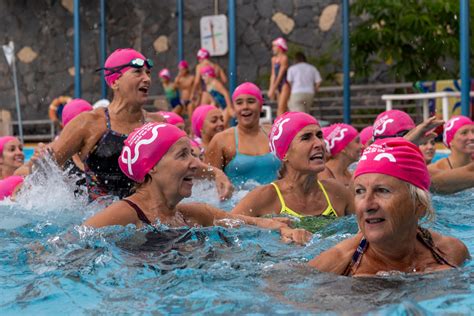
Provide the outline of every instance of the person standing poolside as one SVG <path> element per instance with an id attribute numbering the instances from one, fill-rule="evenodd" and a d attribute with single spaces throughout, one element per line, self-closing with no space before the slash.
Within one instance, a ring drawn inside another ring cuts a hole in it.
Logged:
<path id="1" fill-rule="evenodd" d="M 138 228 L 144 225 L 152 225 L 158 222 L 171 228 L 212 226 L 219 224 L 219 220 L 233 219 L 240 220 L 246 223 L 266 228 L 280 230 L 283 235 L 301 243 L 306 242 L 309 238 L 309 234 L 302 230 L 293 230 L 283 223 L 268 219 L 256 219 L 244 216 L 233 215 L 209 205 L 201 203 L 182 204 L 180 200 L 191 196 L 194 177 L 199 166 L 199 162 L 192 154 L 190 142 L 185 133 L 174 126 L 166 123 L 148 123 L 128 136 L 118 162 L 124 174 L 137 184 L 135 192 L 127 198 L 113 204 L 85 221 L 84 225 L 94 227 L 135 224 Z M 227 223 L 222 221 L 222 226 Z"/>
<path id="2" fill-rule="evenodd" d="M 353 198 L 348 189 L 333 179 L 323 180 L 318 180 L 318 174 L 324 170 L 325 145 L 321 129 L 317 120 L 308 114 L 300 112 L 287 112 L 276 119 L 273 125 L 269 139 L 272 150 L 282 162 L 279 179 L 270 184 L 258 187 L 251 192 L 233 209 L 232 213 L 260 217 L 268 214 L 279 215 L 289 215 L 299 218 L 310 216 L 326 216 L 337 217 L 353 213 Z"/>
<path id="3" fill-rule="evenodd" d="M 217 79 L 213 68 L 209 66 L 201 67 L 201 75 L 206 85 L 206 91 L 203 91 L 202 95 L 201 100 L 203 104 L 212 104 L 221 109 L 223 113 L 224 117 L 224 126 L 228 127 L 231 120 L 234 115 L 234 111 L 232 102 L 231 102 L 229 93 L 225 86 Z"/>
<path id="4" fill-rule="evenodd" d="M 431 164 L 431 162 L 434 157 L 436 152 L 435 147 L 435 140 L 433 139 L 429 140 L 426 141 L 418 146 L 425 160 L 425 162 L 427 165 Z"/>
<path id="5" fill-rule="evenodd" d="M 183 112 L 183 107 L 181 103 L 180 95 L 176 85 L 171 79 L 171 75 L 168 69 L 164 67 L 159 73 L 159 77 L 160 77 L 167 101 L 171 107 L 171 110 L 179 115 Z"/>
<path id="6" fill-rule="evenodd" d="M 302 112 L 309 113 L 311 107 L 312 107 L 315 94 L 319 88 L 322 80 L 319 71 L 311 64 L 307 63 L 305 55 L 301 52 L 297 52 L 295 55 L 295 64 L 288 68 L 287 80 L 291 87 L 291 94 L 288 103 L 288 107 L 289 111 Z"/>
<path id="7" fill-rule="evenodd" d="M 192 102 L 192 88 L 194 80 L 194 76 L 189 72 L 189 68 L 188 64 L 185 60 L 181 60 L 178 65 L 178 74 L 175 80 L 175 86 L 178 88 L 181 99 L 181 103 L 185 110 L 187 115 L 188 115 L 188 119 L 191 118 L 192 113 L 194 109 L 194 106 Z"/>
<path id="8" fill-rule="evenodd" d="M 151 83 L 150 70 L 153 65 L 152 61 L 133 49 L 128 48 L 115 50 L 107 59 L 104 66 L 105 78 L 108 85 L 113 91 L 113 100 L 107 108 L 100 108 L 81 114 L 67 125 L 57 140 L 47 146 L 41 144 L 37 147 L 34 157 L 17 172 L 21 175 L 29 174 L 35 160 L 40 159 L 47 149 L 59 165 L 61 166 L 77 152 L 84 163 L 88 190 L 90 200 L 94 200 L 102 196 L 113 196 L 124 197 L 129 195 L 135 183 L 122 173 L 118 165 L 118 161 L 124 141 L 133 130 L 141 126 L 147 121 L 165 121 L 161 115 L 144 111 L 143 107 L 147 100 Z M 197 170 L 204 175 L 215 179 L 221 198 L 228 197 L 232 194 L 232 186 L 221 170 L 204 167 Z"/>
<path id="9" fill-rule="evenodd" d="M 224 120 L 223 115 L 221 110 L 212 105 L 201 105 L 196 108 L 192 116 L 191 122 L 192 124 L 192 130 L 194 134 L 197 138 L 196 140 L 200 145 L 203 151 L 205 152 L 211 141 L 214 136 L 218 133 L 224 131 Z"/>
<path id="10" fill-rule="evenodd" d="M 322 179 L 334 179 L 348 187 L 350 186 L 352 179 L 352 174 L 348 169 L 348 167 L 359 159 L 363 146 L 360 141 L 360 138 L 356 129 L 350 125 L 342 123 L 336 123 L 327 128 L 325 132 L 324 137 L 327 142 L 331 157 L 326 163 L 326 168 L 319 178 Z"/>
<path id="11" fill-rule="evenodd" d="M 471 156 L 474 152 L 474 123 L 470 118 L 463 116 L 454 116 L 444 125 L 443 142 L 445 146 L 451 149 L 451 154 L 446 158 L 440 160 L 433 164 L 429 165 L 428 169 L 432 178 L 432 188 L 435 192 L 447 194 L 454 193 L 466 189 L 474 187 L 474 161 Z"/>
<path id="12" fill-rule="evenodd" d="M 290 95 L 290 88 L 286 80 L 287 76 L 287 71 L 289 66 L 288 57 L 286 54 L 288 48 L 285 38 L 279 37 L 272 42 L 272 50 L 273 56 L 271 60 L 271 72 L 270 83 L 268 93 L 269 98 L 273 100 L 276 98 L 278 105 L 277 111 L 277 115 L 280 115 L 287 111 L 288 104 L 288 99 Z"/>
<path id="13" fill-rule="evenodd" d="M 191 91 L 191 95 L 196 99 L 197 104 L 203 104 L 200 99 L 201 95 L 200 95 L 199 91 L 206 91 L 206 87 L 204 83 L 201 78 L 201 68 L 204 67 L 209 66 L 213 68 L 217 78 L 219 79 L 222 84 L 226 84 L 228 80 L 226 75 L 224 71 L 218 64 L 211 61 L 210 58 L 210 53 L 206 49 L 202 48 L 197 53 L 198 64 L 195 69 L 195 72 L 193 86 Z"/>
<path id="14" fill-rule="evenodd" d="M 439 234 L 419 226 L 420 220 L 424 217 L 432 218 L 434 214 L 429 193 L 430 177 L 422 155 L 417 146 L 402 138 L 390 138 L 376 141 L 364 151 L 354 175 L 355 208 L 360 232 L 353 237 L 343 241 L 310 261 L 309 265 L 321 271 L 347 276 L 365 276 L 376 275 L 383 272 L 426 273 L 460 267 L 469 257 L 469 253 L 465 245 L 458 239 Z"/>
<path id="15" fill-rule="evenodd" d="M 253 83 L 247 82 L 238 86 L 235 90 L 232 96 L 238 124 L 236 127 L 224 131 L 215 135 L 208 147 L 205 153 L 205 161 L 218 168 L 223 169 L 225 173 L 230 179 L 235 186 L 241 187 L 250 180 L 252 180 L 260 184 L 267 184 L 275 180 L 280 166 L 280 162 L 270 151 L 266 135 L 259 123 L 260 115 L 263 103 L 262 91 Z"/>
<path id="16" fill-rule="evenodd" d="M 25 157 L 23 151 L 23 146 L 20 141 L 16 137 L 10 136 L 4 136 L 0 138 L 0 180 L 12 176 L 18 168 L 22 167 L 24 162 Z"/>

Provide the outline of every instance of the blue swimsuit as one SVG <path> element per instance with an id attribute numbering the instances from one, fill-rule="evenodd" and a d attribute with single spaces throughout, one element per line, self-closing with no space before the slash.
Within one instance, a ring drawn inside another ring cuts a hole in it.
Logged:
<path id="1" fill-rule="evenodd" d="M 278 172 L 280 168 L 281 163 L 275 155 L 271 153 L 255 156 L 247 155 L 239 153 L 238 146 L 238 133 L 237 128 L 234 128 L 236 153 L 233 159 L 225 166 L 224 171 L 234 185 L 240 187 L 248 181 L 251 180 L 258 182 L 260 184 L 267 184 L 277 179 Z"/>

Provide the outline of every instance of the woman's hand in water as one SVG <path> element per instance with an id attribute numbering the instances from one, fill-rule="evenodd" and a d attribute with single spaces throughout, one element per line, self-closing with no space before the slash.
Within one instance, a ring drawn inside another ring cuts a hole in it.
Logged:
<path id="1" fill-rule="evenodd" d="M 216 186 L 219 196 L 220 200 L 226 200 L 230 198 L 231 198 L 234 188 L 232 184 L 224 172 L 219 169 L 215 168 L 213 168 L 215 171 L 215 180 Z"/>
<path id="2" fill-rule="evenodd" d="M 293 242 L 300 245 L 303 245 L 309 242 L 312 238 L 312 234 L 309 232 L 303 229 L 293 229 L 289 227 L 282 227 L 280 228 L 281 240 L 284 242 L 288 243 Z"/>

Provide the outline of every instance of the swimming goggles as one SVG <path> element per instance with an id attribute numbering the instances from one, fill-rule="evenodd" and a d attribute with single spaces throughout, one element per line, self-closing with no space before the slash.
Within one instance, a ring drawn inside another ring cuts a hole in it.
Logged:
<path id="1" fill-rule="evenodd" d="M 403 130 L 393 135 L 388 135 L 374 136 L 374 140 L 380 139 L 391 138 L 399 137 L 403 137 L 411 131 L 409 130 Z"/>
<path id="2" fill-rule="evenodd" d="M 136 59 L 131 60 L 129 63 L 120 65 L 113 67 L 103 67 L 95 70 L 98 71 L 105 70 L 109 72 L 105 75 L 108 76 L 119 72 L 123 69 L 127 67 L 137 68 L 141 68 L 145 66 L 149 69 L 151 69 L 154 65 L 153 61 L 150 59 L 134 58 Z"/>

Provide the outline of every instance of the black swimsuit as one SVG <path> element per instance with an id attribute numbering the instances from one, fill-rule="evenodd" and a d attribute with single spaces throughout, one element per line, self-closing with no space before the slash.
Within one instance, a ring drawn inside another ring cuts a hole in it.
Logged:
<path id="1" fill-rule="evenodd" d="M 450 263 L 442 256 L 442 252 L 435 246 L 430 232 L 428 230 L 421 227 L 418 227 L 416 238 L 425 246 L 429 249 L 437 263 L 443 265 L 447 265 L 451 267 L 456 268 L 456 266 Z M 363 237 L 360 242 L 356 250 L 353 255 L 351 260 L 344 271 L 342 275 L 347 276 L 351 276 L 359 266 L 362 259 L 363 255 L 367 249 L 369 244 L 367 240 Z"/>
<path id="2" fill-rule="evenodd" d="M 129 135 L 117 133 L 111 129 L 110 117 L 107 107 L 104 112 L 106 117 L 107 130 L 86 158 L 84 162 L 86 181 L 90 200 L 94 200 L 101 196 L 110 195 L 117 196 L 121 198 L 128 196 L 135 183 L 127 177 L 124 174 L 120 169 L 118 162 L 124 142 Z"/>

